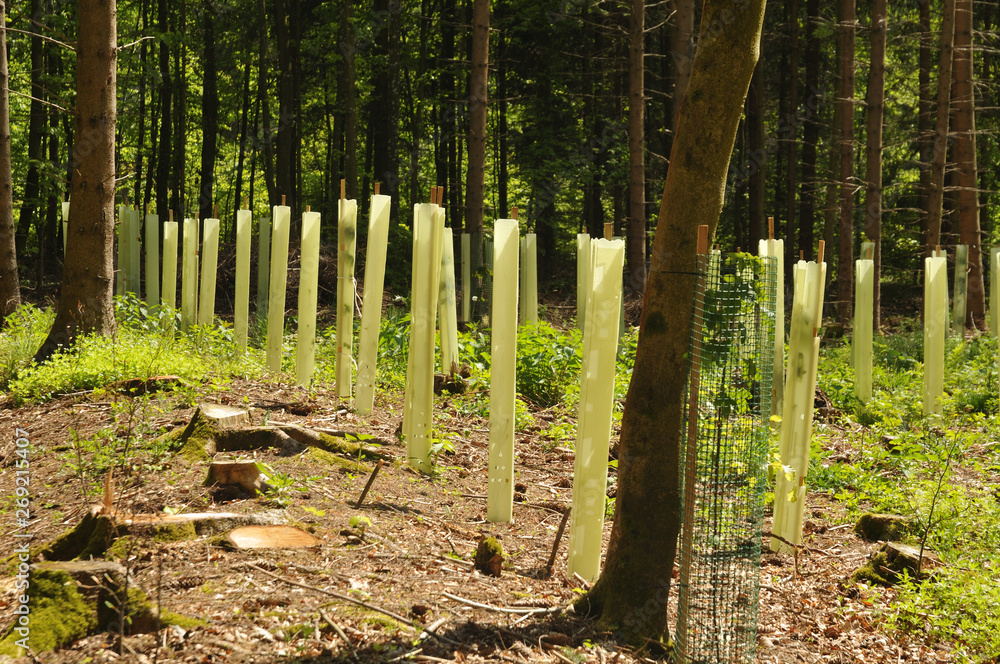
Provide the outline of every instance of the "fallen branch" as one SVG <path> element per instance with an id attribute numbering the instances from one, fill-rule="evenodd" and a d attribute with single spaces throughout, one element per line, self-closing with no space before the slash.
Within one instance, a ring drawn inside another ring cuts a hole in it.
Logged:
<path id="1" fill-rule="evenodd" d="M 384 463 L 383 459 L 380 458 L 377 463 L 372 472 L 357 502 L 357 508 L 361 507 L 369 491 L 375 480 L 377 475 Z"/>
<path id="2" fill-rule="evenodd" d="M 541 608 L 518 608 L 498 607 L 473 601 L 447 592 L 442 592 L 442 596 L 452 600 L 472 607 L 500 613 L 513 614 L 517 615 L 549 613 L 556 613 L 564 610 L 562 606 Z"/>
<path id="3" fill-rule="evenodd" d="M 551 553 L 546 566 L 548 574 L 551 576 L 556 559 L 559 545 L 563 536 L 565 528 L 570 516 L 571 511 L 571 507 L 564 512 L 563 517 L 557 531 Z"/>

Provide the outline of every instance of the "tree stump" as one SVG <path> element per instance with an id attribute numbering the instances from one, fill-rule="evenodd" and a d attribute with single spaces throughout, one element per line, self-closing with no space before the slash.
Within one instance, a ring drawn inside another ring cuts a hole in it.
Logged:
<path id="1" fill-rule="evenodd" d="M 305 548 L 319 545 L 319 540 L 302 530 L 291 526 L 273 525 L 275 526 L 248 526 L 235 529 L 228 533 L 226 538 L 235 548 L 242 549 L 269 548 Z"/>

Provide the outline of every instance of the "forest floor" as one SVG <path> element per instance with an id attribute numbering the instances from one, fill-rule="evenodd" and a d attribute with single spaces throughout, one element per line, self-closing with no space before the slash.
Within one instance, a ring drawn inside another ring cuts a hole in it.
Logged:
<path id="1" fill-rule="evenodd" d="M 284 422 L 367 434 L 386 443 L 382 449 L 396 460 L 383 466 L 362 508 L 355 504 L 369 476 L 307 455 L 285 455 L 275 450 L 247 453 L 297 482 L 278 502 L 273 496 L 241 499 L 204 485 L 207 464 L 175 457 L 151 467 L 137 462 L 119 507 L 135 513 L 160 513 L 165 509 L 256 513 L 279 509 L 287 522 L 310 530 L 321 543 L 308 549 L 230 550 L 209 539 L 173 542 L 140 541 L 126 562 L 139 586 L 171 611 L 204 621 L 201 625 L 125 637 L 118 656 L 114 634 L 102 633 L 23 661 L 62 663 L 93 662 L 393 662 L 397 661 L 614 662 L 655 661 L 660 655 L 648 648 L 631 648 L 568 609 L 587 584 L 564 573 L 568 532 L 561 541 L 553 574 L 545 571 L 561 518 L 571 499 L 572 450 L 552 446 L 537 435 L 552 423 L 547 411 L 535 411 L 535 427 L 517 435 L 517 494 L 513 524 L 490 524 L 485 518 L 488 421 L 461 414 L 446 401 L 438 409 L 437 422 L 452 435 L 455 451 L 440 455 L 433 478 L 417 474 L 405 465 L 405 450 L 395 433 L 401 422 L 401 403 L 379 399 L 374 416 L 358 417 L 331 390 L 298 388 L 275 383 L 235 381 L 222 391 L 204 388 L 203 400 L 249 408 L 253 424 Z M 851 582 L 851 572 L 865 563 L 876 546 L 856 537 L 842 507 L 822 493 L 808 494 L 805 546 L 798 557 L 766 551 L 762 556 L 757 662 L 951 662 L 948 643 L 926 644 L 881 631 L 877 615 L 893 601 L 894 590 Z M 36 542 L 49 540 L 79 522 L 98 498 L 86 489 L 88 467 L 72 443 L 114 426 L 122 397 L 103 391 L 61 397 L 43 404 L 0 410 L 4 496 L 9 495 L 15 426 L 30 432 L 33 531 Z M 163 393 L 145 402 L 147 424 L 167 430 L 185 425 L 194 412 L 190 400 Z M 474 571 L 472 563 L 480 536 L 497 536 L 509 556 L 499 578 Z M 11 624 L 16 594 L 10 577 L 0 582 L 0 629 Z M 332 598 L 323 591 L 339 592 L 412 619 L 417 629 L 360 606 Z M 0 544 L 0 558 L 11 555 L 15 541 L 7 535 Z M 366 517 L 364 533 L 350 527 Z M 526 609 L 551 609 L 545 613 L 527 614 Z"/>

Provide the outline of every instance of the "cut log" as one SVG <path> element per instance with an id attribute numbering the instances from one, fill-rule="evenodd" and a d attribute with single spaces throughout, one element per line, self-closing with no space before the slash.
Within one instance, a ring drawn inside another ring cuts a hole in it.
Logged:
<path id="1" fill-rule="evenodd" d="M 270 491 L 272 487 L 267 483 L 268 477 L 261 472 L 260 468 L 254 461 L 215 461 L 210 464 L 206 484 L 237 485 L 244 489 L 253 496 Z"/>
<path id="2" fill-rule="evenodd" d="M 238 528 L 231 531 L 226 538 L 235 548 L 242 549 L 269 548 L 305 548 L 319 545 L 319 540 L 304 531 L 294 527 L 288 526 L 274 525 L 276 526 L 250 526 Z"/>
<path id="3" fill-rule="evenodd" d="M 329 452 L 344 454 L 354 457 L 360 456 L 372 460 L 381 459 L 391 461 L 393 457 L 388 454 L 357 443 L 346 440 L 346 438 L 318 432 L 295 424 L 286 423 L 280 425 L 280 429 L 293 439 L 303 444 L 322 449 Z"/>
<path id="4" fill-rule="evenodd" d="M 942 566 L 943 562 L 937 554 L 928 550 L 924 550 L 922 560 L 919 547 L 887 541 L 872 557 L 866 565 L 855 571 L 853 578 L 858 581 L 865 581 L 869 583 L 887 586 L 893 585 L 899 581 L 904 571 L 912 578 L 927 578 L 929 570 Z"/>
<path id="5" fill-rule="evenodd" d="M 282 510 L 270 510 L 262 513 L 244 514 L 217 512 L 178 514 L 133 515 L 124 522 L 133 528 L 143 528 L 152 529 L 155 538 L 157 532 L 162 533 L 167 529 L 172 529 L 188 531 L 194 536 L 202 537 L 220 534 L 235 528 L 253 525 L 273 525 L 283 523 L 286 517 Z"/>
<path id="6" fill-rule="evenodd" d="M 209 420 L 214 423 L 217 428 L 230 428 L 242 426 L 249 424 L 249 412 L 246 410 L 219 404 L 206 403 L 200 405 L 199 409 L 202 415 Z"/>

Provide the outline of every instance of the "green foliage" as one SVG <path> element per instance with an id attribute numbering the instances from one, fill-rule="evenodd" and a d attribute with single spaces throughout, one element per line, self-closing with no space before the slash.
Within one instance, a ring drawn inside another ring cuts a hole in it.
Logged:
<path id="1" fill-rule="evenodd" d="M 579 378 L 581 367 L 582 334 L 575 328 L 563 331 L 558 330 L 545 321 L 534 324 L 521 325 L 518 329 L 517 344 L 516 390 L 521 397 L 540 406 L 547 407 L 562 402 L 568 393 L 579 388 Z"/>
<path id="2" fill-rule="evenodd" d="M 0 332 L 0 390 L 6 390 L 18 371 L 29 365 L 32 357 L 43 343 L 55 317 L 54 311 L 50 309 L 39 309 L 30 304 L 24 304 L 3 321 L 4 326 Z"/>
<path id="3" fill-rule="evenodd" d="M 174 337 L 160 333 L 160 318 L 156 310 L 150 311 L 133 300 L 119 300 L 117 310 L 123 321 L 114 336 L 87 335 L 79 338 L 71 348 L 57 353 L 44 365 L 27 367 L 8 385 L 15 402 L 43 401 L 57 395 L 103 387 L 118 380 L 172 374 L 191 380 L 217 379 L 226 380 L 233 376 L 252 377 L 263 375 L 263 354 L 251 350 L 244 354 L 232 340 L 231 329 L 223 327 L 195 326 L 185 335 Z"/>

